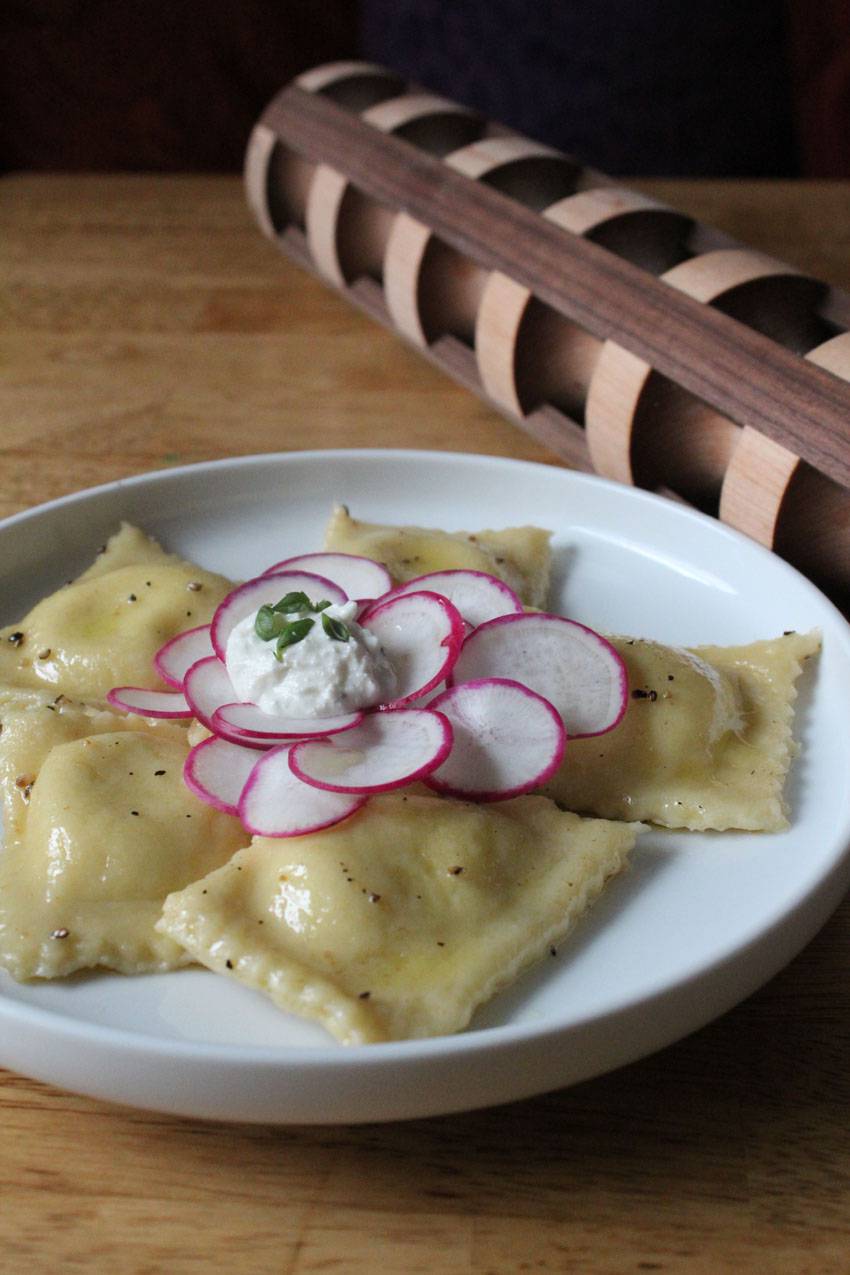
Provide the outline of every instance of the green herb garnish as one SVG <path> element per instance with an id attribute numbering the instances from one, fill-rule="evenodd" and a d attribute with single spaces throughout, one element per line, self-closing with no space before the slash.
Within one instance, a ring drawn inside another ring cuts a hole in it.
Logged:
<path id="1" fill-rule="evenodd" d="M 278 637 L 275 649 L 275 656 L 278 660 L 282 660 L 285 649 L 303 640 L 312 628 L 315 622 L 312 618 L 306 617 L 288 623 Z"/>
<path id="2" fill-rule="evenodd" d="M 341 621 L 322 613 L 322 623 L 324 631 L 331 639 L 346 642 L 350 639 L 350 631 L 346 625 Z"/>
<path id="3" fill-rule="evenodd" d="M 294 611 L 313 610 L 313 606 L 306 594 L 302 592 L 290 592 L 272 607 L 272 611 L 280 613 L 289 613 Z"/>
<path id="4" fill-rule="evenodd" d="M 288 622 L 285 616 L 277 612 L 270 606 L 265 605 L 259 609 L 255 621 L 255 631 L 258 637 L 265 641 L 272 640 L 280 635 Z"/>
<path id="5" fill-rule="evenodd" d="M 259 608 L 255 621 L 255 632 L 262 641 L 270 641 L 280 637 L 284 633 L 291 622 L 287 620 L 288 615 L 294 612 L 313 611 L 316 615 L 332 605 L 327 599 L 313 604 L 305 593 L 298 591 L 293 591 L 284 596 L 281 600 L 272 605 L 266 604 Z M 288 644 L 301 638 L 290 639 Z M 309 627 L 302 636 L 309 632 Z"/>

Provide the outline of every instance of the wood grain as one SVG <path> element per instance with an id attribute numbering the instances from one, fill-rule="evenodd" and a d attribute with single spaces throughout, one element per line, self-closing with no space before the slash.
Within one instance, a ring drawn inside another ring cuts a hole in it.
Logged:
<path id="1" fill-rule="evenodd" d="M 724 1018 L 661 1054 L 576 1088 L 500 1109 L 390 1126 L 286 1129 L 208 1124 L 115 1108 L 0 1072 L 0 1272 L 123 1271 L 131 1275 L 334 1275 L 431 1273 L 593 1275 L 662 1270 L 669 1275 L 844 1275 L 850 1246 L 850 903 L 846 901 L 814 942 L 778 978 Z M 386 445 L 486 452 L 557 463 L 546 449 L 440 373 L 353 307 L 271 250 L 250 220 L 237 179 L 19 177 L 0 180 L 0 512 L 4 515 L 85 485 L 176 463 L 264 450 Z M 816 274 L 850 285 L 850 186 L 741 183 L 641 183 L 647 191 Z"/>
<path id="2" fill-rule="evenodd" d="M 850 487 L 850 386 L 800 359 L 760 333 L 673 290 L 635 266 L 586 239 L 572 235 L 486 184 L 474 181 L 401 138 L 379 133 L 354 113 L 342 111 L 318 95 L 290 85 L 273 100 L 261 120 L 295 153 L 344 173 L 361 192 L 388 208 L 401 210 L 431 228 L 439 238 L 487 271 L 498 270 L 532 290 L 539 299 L 598 338 L 613 340 L 738 424 L 755 428 L 846 487 Z"/>

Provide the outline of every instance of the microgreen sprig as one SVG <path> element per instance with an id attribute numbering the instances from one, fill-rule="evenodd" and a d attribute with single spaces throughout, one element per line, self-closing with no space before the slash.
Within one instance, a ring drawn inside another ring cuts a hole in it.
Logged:
<path id="1" fill-rule="evenodd" d="M 330 638 L 337 641 L 348 642 L 350 637 L 350 630 L 343 622 L 326 614 L 322 614 L 322 625 L 325 632 Z"/>
<path id="2" fill-rule="evenodd" d="M 308 616 L 298 620 L 287 623 L 277 638 L 275 650 L 275 656 L 278 661 L 282 660 L 285 649 L 299 642 L 305 638 L 316 622 Z"/>
<path id="3" fill-rule="evenodd" d="M 294 612 L 312 611 L 317 614 L 326 610 L 332 603 L 328 600 L 323 600 L 317 603 L 312 603 L 305 593 L 293 590 L 273 605 L 266 604 L 259 608 L 255 621 L 255 632 L 262 641 L 271 641 L 279 638 L 288 631 L 292 623 L 287 617 Z M 301 637 L 291 639 L 284 645 L 290 645 Z M 312 624 L 312 620 L 301 636 L 305 636 Z"/>

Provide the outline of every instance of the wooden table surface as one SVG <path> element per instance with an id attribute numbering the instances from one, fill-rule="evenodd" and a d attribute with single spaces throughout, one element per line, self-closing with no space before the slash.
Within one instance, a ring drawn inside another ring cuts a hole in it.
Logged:
<path id="1" fill-rule="evenodd" d="M 501 1108 L 398 1125 L 287 1129 L 209 1124 L 112 1107 L 0 1072 L 0 1271 L 245 1272 L 573 1272 L 589 1275 L 629 1272 L 844 1272 L 850 1268 L 850 979 L 850 906 L 846 901 L 812 944 L 762 991 L 714 1024 L 656 1056 L 576 1088 Z M 250 223 L 236 178 L 13 176 L 0 182 L 0 517 L 92 484 L 169 465 L 242 453 L 338 446 L 400 446 L 483 452 L 556 463 L 547 452 L 274 251 Z M 643 188 L 767 251 L 850 288 L 850 185 L 653 181 Z"/>

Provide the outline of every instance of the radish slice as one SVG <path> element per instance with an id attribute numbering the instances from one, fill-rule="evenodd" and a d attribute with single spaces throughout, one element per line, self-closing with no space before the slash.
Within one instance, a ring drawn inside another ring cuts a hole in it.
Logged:
<path id="1" fill-rule="evenodd" d="M 560 765 L 565 752 L 566 734 L 561 717 L 547 700 L 519 683 L 507 679 L 489 678 L 454 686 L 432 701 L 430 705 L 448 718 L 454 734 L 454 745 L 448 759 L 424 781 L 431 787 L 442 794 L 481 801 L 500 800 L 525 793 L 544 783 Z"/>
<path id="2" fill-rule="evenodd" d="M 560 715 L 571 738 L 602 734 L 613 728 L 621 720 L 628 703 L 628 683 L 625 665 L 616 650 L 596 632 L 574 621 L 548 614 L 525 614 L 500 617 L 481 625 L 467 638 L 449 679 L 450 686 L 490 677 L 505 677 L 517 680 L 549 701 Z"/>
<path id="3" fill-rule="evenodd" d="M 384 565 L 366 557 L 334 552 L 318 552 L 298 556 L 276 563 L 262 574 L 300 569 L 309 572 L 314 572 L 330 580 L 344 590 L 348 598 L 375 599 L 387 593 L 392 587 L 392 578 Z"/>
<path id="4" fill-rule="evenodd" d="M 370 793 L 385 792 L 408 784 L 429 774 L 448 757 L 452 743 L 452 729 L 443 714 L 423 709 L 405 709 L 371 715 L 359 726 L 331 740 L 306 740 L 291 747 L 289 764 L 294 774 L 308 784 L 332 793 Z"/>
<path id="5" fill-rule="evenodd" d="M 236 588 L 224 599 L 215 612 L 211 625 L 211 639 L 214 650 L 221 660 L 225 660 L 227 640 L 234 627 L 242 620 L 264 605 L 273 605 L 290 592 L 305 592 L 312 602 L 328 600 L 334 603 L 342 603 L 348 600 L 348 595 L 330 580 L 312 573 L 301 571 L 288 571 L 258 577 Z"/>
<path id="6" fill-rule="evenodd" d="M 226 704 L 233 703 L 238 697 L 228 675 L 224 664 L 215 655 L 199 661 L 188 670 L 184 682 L 184 693 L 190 707 L 196 718 L 210 730 L 214 730 L 212 718 L 217 709 Z"/>
<path id="7" fill-rule="evenodd" d="M 433 689 L 448 676 L 458 657 L 465 632 L 464 622 L 455 607 L 445 598 L 437 594 L 423 591 L 397 597 L 384 601 L 380 599 L 360 617 L 358 623 L 378 638 L 384 653 L 393 667 L 397 678 L 395 698 L 384 707 L 394 708 L 402 706 Z"/>
<path id="8" fill-rule="evenodd" d="M 357 726 L 362 722 L 364 714 L 360 711 L 324 718 L 287 718 L 267 714 L 251 703 L 231 703 L 217 709 L 213 717 L 213 728 L 218 734 L 230 729 L 246 735 L 271 740 L 316 735 L 321 736 L 334 734 Z"/>
<path id="9" fill-rule="evenodd" d="M 239 799 L 250 774 L 258 759 L 257 752 L 215 737 L 211 737 L 202 741 L 191 750 L 185 761 L 183 775 L 187 787 L 204 802 L 225 813 L 237 816 Z"/>
<path id="10" fill-rule="evenodd" d="M 445 597 L 453 604 L 467 623 L 474 627 L 494 618 L 508 614 L 521 614 L 524 610 L 522 602 L 515 592 L 502 581 L 486 573 L 464 569 L 450 569 L 421 576 L 408 581 L 394 589 L 388 597 L 396 597 L 416 592 L 429 591 Z"/>
<path id="11" fill-rule="evenodd" d="M 214 654 L 210 636 L 210 624 L 193 628 L 179 634 L 164 644 L 154 656 L 154 667 L 164 681 L 175 688 L 182 689 L 185 676 L 191 666 L 200 660 Z"/>
<path id="12" fill-rule="evenodd" d="M 188 718 L 193 716 L 193 711 L 183 694 L 178 691 L 159 691 L 133 687 L 119 687 L 111 689 L 106 697 L 108 703 L 127 712 L 153 718 Z"/>
<path id="13" fill-rule="evenodd" d="M 300 780 L 290 768 L 290 746 L 281 746 L 264 754 L 254 767 L 241 795 L 238 812 L 247 831 L 253 835 L 269 837 L 289 837 L 314 832 L 336 824 L 361 807 L 367 799 L 364 795 L 349 795 L 321 790 Z"/>

